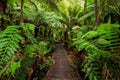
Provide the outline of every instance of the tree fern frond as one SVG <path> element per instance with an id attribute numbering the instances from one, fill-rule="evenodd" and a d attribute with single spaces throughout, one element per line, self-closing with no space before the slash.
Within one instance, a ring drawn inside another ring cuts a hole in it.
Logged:
<path id="1" fill-rule="evenodd" d="M 83 39 L 88 39 L 86 40 L 91 39 L 95 37 L 98 36 L 98 33 L 94 31 L 90 31 L 88 32 L 81 37 Z"/>
<path id="2" fill-rule="evenodd" d="M 88 9 L 93 8 L 96 6 L 93 4 L 91 4 L 87 6 Z"/>
<path id="3" fill-rule="evenodd" d="M 119 74 L 120 72 L 120 65 L 119 60 L 120 62 L 120 55 L 119 57 L 120 51 L 120 25 L 118 24 L 103 24 L 101 25 L 100 25 L 98 29 L 94 31 L 90 31 L 85 34 L 80 38 L 74 39 L 74 42 L 73 43 L 76 47 L 78 51 L 80 51 L 84 49 L 85 50 L 89 53 L 88 54 L 86 57 L 88 61 L 89 62 L 86 62 L 84 66 L 83 66 L 85 70 L 86 74 L 86 77 L 92 80 L 93 80 L 95 76 L 98 80 L 101 80 L 102 78 L 102 76 L 107 76 L 101 73 L 104 71 L 106 71 L 104 70 L 103 69 L 104 65 L 106 66 L 106 70 L 108 71 L 109 71 L 109 75 L 110 75 L 112 76 L 108 76 L 112 79 L 118 80 L 120 76 Z"/>
<path id="4" fill-rule="evenodd" d="M 92 11 L 82 16 L 78 19 L 79 23 L 81 20 L 85 20 L 84 19 L 94 15 L 95 14 L 94 11 Z"/>
<path id="5" fill-rule="evenodd" d="M 0 60 L 0 64 L 1 68 L 0 69 L 2 69 L 9 60 L 11 57 L 17 50 L 17 49 L 21 48 L 19 46 L 19 42 L 24 39 L 20 34 L 21 31 L 18 29 L 21 27 L 17 26 L 8 26 L 0 35 L 0 57 L 1 55 Z M 0 73 L 2 74 L 1 71 Z"/>
<path id="6" fill-rule="evenodd" d="M 77 51 L 80 51 L 84 49 L 89 52 L 91 52 L 96 51 L 96 53 L 99 49 L 93 44 L 83 39 L 81 39 L 76 41 L 72 44 L 75 45 L 76 45 L 77 49 Z M 79 46 L 79 44 L 80 44 L 80 45 Z"/>
<path id="7" fill-rule="evenodd" d="M 105 40 L 109 41 L 110 45 L 109 43 L 110 46 L 109 46 L 112 50 L 112 52 L 114 52 L 113 49 L 114 51 L 113 46 L 115 49 L 115 46 L 117 50 L 118 48 L 117 52 L 118 51 L 117 53 L 120 53 L 119 48 L 120 50 L 120 38 L 119 40 L 120 33 L 119 35 L 120 31 L 120 25 L 116 24 L 103 24 L 101 25 L 100 25 L 97 31 L 99 33 L 100 37 L 98 38 L 103 39 L 107 39 Z"/>

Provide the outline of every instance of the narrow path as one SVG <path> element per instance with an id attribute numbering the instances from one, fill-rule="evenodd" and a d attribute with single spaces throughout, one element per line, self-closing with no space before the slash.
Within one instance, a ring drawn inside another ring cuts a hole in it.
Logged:
<path id="1" fill-rule="evenodd" d="M 78 74 L 74 69 L 71 64 L 68 58 L 67 52 L 66 51 L 62 45 L 60 44 L 56 44 L 56 49 L 54 50 L 56 50 L 53 55 L 54 63 L 52 67 L 50 69 L 47 74 L 47 76 L 46 80 L 80 80 Z"/>

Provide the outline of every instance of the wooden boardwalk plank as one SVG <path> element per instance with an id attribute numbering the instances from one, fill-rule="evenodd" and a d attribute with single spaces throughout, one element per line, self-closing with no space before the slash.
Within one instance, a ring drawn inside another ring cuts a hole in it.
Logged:
<path id="1" fill-rule="evenodd" d="M 68 58 L 67 52 L 66 51 L 62 45 L 60 44 L 56 44 L 56 49 L 54 50 L 56 50 L 53 55 L 53 57 L 54 61 L 55 61 L 53 65 L 48 72 L 46 78 L 46 80 L 80 80 L 78 73 L 75 71 L 70 62 Z"/>

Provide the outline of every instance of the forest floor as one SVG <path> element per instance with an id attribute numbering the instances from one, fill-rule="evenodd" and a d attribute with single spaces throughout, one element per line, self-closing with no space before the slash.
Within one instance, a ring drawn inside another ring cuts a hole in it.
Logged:
<path id="1" fill-rule="evenodd" d="M 53 64 L 49 70 L 48 71 L 46 78 L 46 80 L 80 80 L 80 78 L 77 71 L 76 72 L 75 68 L 73 68 L 72 64 L 69 59 L 68 56 L 67 52 L 62 45 L 63 44 L 56 44 L 55 51 L 53 54 L 53 58 L 52 56 L 53 60 Z"/>

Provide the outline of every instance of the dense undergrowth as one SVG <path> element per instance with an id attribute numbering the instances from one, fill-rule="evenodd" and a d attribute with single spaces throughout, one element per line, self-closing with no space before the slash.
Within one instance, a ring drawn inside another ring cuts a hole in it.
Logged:
<path id="1" fill-rule="evenodd" d="M 21 27 L 19 26 L 8 26 L 0 35 L 0 43 L 1 59 L 0 64 L 1 68 L 0 75 L 2 80 L 21 80 L 21 79 L 23 80 L 36 78 L 41 79 L 39 78 L 46 76 L 42 74 L 45 73 L 46 73 L 47 70 L 51 64 L 51 63 L 50 59 L 46 57 L 48 53 L 53 50 L 53 47 L 49 46 L 50 45 L 54 45 L 48 41 L 40 41 L 38 42 L 36 38 L 32 35 L 32 31 L 34 30 L 34 25 L 30 24 L 25 24 Z M 23 27 L 24 25 L 24 28 L 21 28 Z M 31 27 L 31 29 L 28 28 Z M 32 27 L 33 25 L 33 29 Z M 29 30 L 26 30 L 27 29 Z"/>
<path id="2" fill-rule="evenodd" d="M 0 3 L 0 80 L 43 80 L 45 77 L 48 70 L 52 63 L 51 56 L 54 50 L 54 46 L 56 41 L 61 41 L 68 50 L 72 50 L 76 52 L 76 57 L 80 60 L 78 63 L 74 62 L 77 67 L 83 80 L 119 80 L 120 78 L 120 49 L 120 19 L 119 21 L 120 13 L 119 0 L 113 0 L 115 1 L 107 0 L 103 0 L 99 1 L 98 7 L 99 7 L 97 15 L 95 10 L 96 6 L 93 0 L 88 1 L 78 0 L 70 0 L 66 1 L 62 0 L 62 1 L 57 0 L 51 1 L 53 0 L 1 0 Z M 96 18 L 100 18 L 100 21 L 96 21 Z M 69 53 L 73 56 L 75 54 Z"/>
<path id="3" fill-rule="evenodd" d="M 101 24 L 97 30 L 89 31 L 87 33 L 83 34 L 81 33 L 84 33 L 79 31 L 77 34 L 82 34 L 73 39 L 73 45 L 75 45 L 77 50 L 79 53 L 80 54 L 84 55 L 82 62 L 82 66 L 81 64 L 79 65 L 81 69 L 85 74 L 85 78 L 84 79 L 88 78 L 90 80 L 110 80 L 112 79 L 119 80 L 120 74 L 119 76 L 120 68 L 120 63 L 119 65 L 120 58 L 120 54 L 119 56 L 120 50 L 120 37 L 119 39 L 120 33 L 120 25 L 116 24 Z M 77 29 L 76 31 L 78 31 Z"/>

